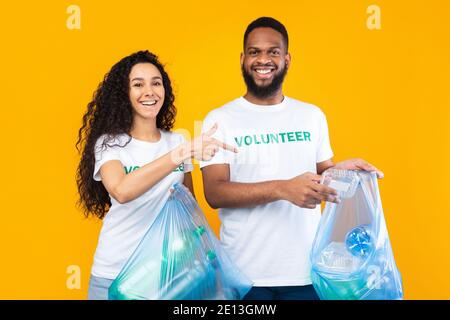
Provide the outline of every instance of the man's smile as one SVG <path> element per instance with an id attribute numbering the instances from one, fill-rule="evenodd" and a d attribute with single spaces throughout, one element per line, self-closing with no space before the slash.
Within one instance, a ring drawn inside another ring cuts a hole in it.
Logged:
<path id="1" fill-rule="evenodd" d="M 275 71 L 275 67 L 271 67 L 263 66 L 265 67 L 260 66 L 262 67 L 256 67 L 252 68 L 253 71 L 257 78 L 262 79 L 268 79 L 272 77 Z"/>

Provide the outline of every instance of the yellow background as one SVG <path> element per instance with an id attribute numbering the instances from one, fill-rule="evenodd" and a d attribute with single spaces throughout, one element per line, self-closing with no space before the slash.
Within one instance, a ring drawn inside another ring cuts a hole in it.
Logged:
<path id="1" fill-rule="evenodd" d="M 450 57 L 449 27 L 450 6 L 448 1 L 390 1 L 386 0 L 308 1 L 121 1 L 17 1 L 2 4 L 0 20 L 1 43 L 1 94 L 2 177 L 0 186 L 1 208 L 1 228 L 0 299 L 82 299 L 86 297 L 90 269 L 101 222 L 85 218 L 75 206 L 77 196 L 75 173 L 79 158 L 74 146 L 82 116 L 95 88 L 112 65 L 124 56 L 143 48 L 155 52 L 165 64 L 174 84 L 178 113 L 176 127 L 194 131 L 194 121 L 201 121 L 209 111 L 243 94 L 245 89 L 240 73 L 239 60 L 244 30 L 249 22 L 262 15 L 274 16 L 285 24 L 289 32 L 292 64 L 283 89 L 286 95 L 318 105 L 327 115 L 335 161 L 357 156 L 366 159 L 385 171 L 385 179 L 379 182 L 387 225 L 397 265 L 402 273 L 406 299 L 450 299 L 450 230 L 449 201 L 450 97 L 449 93 Z M 197 166 L 194 173 L 195 188 L 200 204 L 216 232 L 220 226 L 216 212 L 208 207 L 203 197 L 200 171 Z M 81 10 L 81 30 L 69 30 L 66 26 L 67 6 L 77 4 Z M 368 30 L 366 8 L 373 3 L 381 8 L 381 30 Z M 70 289 L 66 287 L 67 268 L 72 265 L 80 266 L 81 289 Z"/>

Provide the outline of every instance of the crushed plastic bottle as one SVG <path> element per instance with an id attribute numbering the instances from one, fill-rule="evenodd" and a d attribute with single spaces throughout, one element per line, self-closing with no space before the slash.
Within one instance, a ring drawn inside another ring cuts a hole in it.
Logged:
<path id="1" fill-rule="evenodd" d="M 317 262 L 317 266 L 321 268 L 322 270 L 333 273 L 349 273 L 353 272 L 359 268 L 362 262 L 358 257 L 351 255 L 347 249 L 345 244 L 341 242 L 331 242 L 326 248 L 322 250 L 319 260 Z"/>
<path id="2" fill-rule="evenodd" d="M 361 225 L 354 228 L 347 233 L 345 240 L 346 247 L 351 254 L 355 256 L 365 258 L 373 251 L 374 245 L 372 238 L 370 234 L 370 225 Z"/>

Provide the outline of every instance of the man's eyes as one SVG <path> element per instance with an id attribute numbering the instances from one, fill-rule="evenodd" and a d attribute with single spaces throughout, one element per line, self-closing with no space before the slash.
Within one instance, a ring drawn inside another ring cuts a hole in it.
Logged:
<path id="1" fill-rule="evenodd" d="M 271 55 L 278 56 L 280 55 L 280 50 L 273 50 L 269 51 L 270 56 Z M 261 52 L 257 51 L 249 51 L 249 55 L 254 56 L 258 55 Z"/>

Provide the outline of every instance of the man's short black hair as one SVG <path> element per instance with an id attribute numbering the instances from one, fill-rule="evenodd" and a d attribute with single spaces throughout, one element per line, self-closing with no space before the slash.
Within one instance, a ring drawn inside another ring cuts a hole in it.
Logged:
<path id="1" fill-rule="evenodd" d="M 250 35 L 250 32 L 257 28 L 265 27 L 267 28 L 271 28 L 280 33 L 283 37 L 284 42 L 286 47 L 286 51 L 288 51 L 288 35 L 287 31 L 285 27 L 282 23 L 275 19 L 270 17 L 260 17 L 249 24 L 245 32 L 244 37 L 244 48 L 245 50 L 245 46 L 249 33 Z"/>

